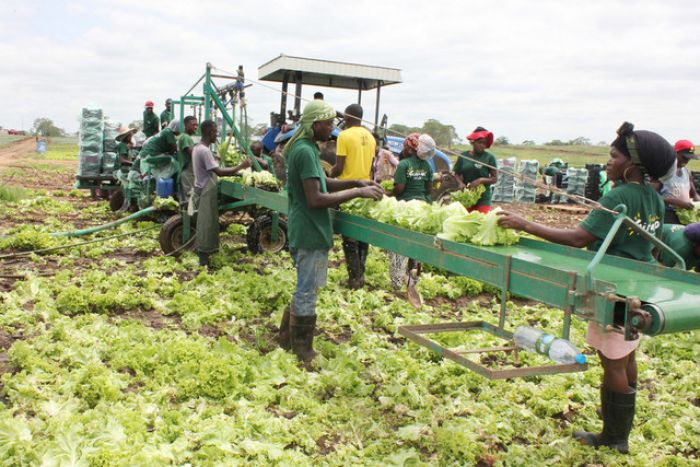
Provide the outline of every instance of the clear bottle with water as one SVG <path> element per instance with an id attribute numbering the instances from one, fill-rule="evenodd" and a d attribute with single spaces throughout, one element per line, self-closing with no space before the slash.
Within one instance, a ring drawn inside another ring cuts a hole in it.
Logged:
<path id="1" fill-rule="evenodd" d="M 577 348 L 569 341 L 564 339 L 558 338 L 541 330 L 530 327 L 520 326 L 515 331 L 513 337 L 516 346 L 525 350 L 542 354 L 547 356 L 553 361 L 562 364 L 585 364 L 587 360 L 585 355 L 579 352 Z"/>

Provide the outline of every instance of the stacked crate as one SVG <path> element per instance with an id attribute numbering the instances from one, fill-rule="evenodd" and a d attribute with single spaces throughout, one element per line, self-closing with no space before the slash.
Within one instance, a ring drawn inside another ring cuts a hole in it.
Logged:
<path id="1" fill-rule="evenodd" d="M 103 143 L 103 113 L 101 109 L 94 109 L 82 108 L 79 137 L 79 170 L 78 175 L 85 176 L 96 176 L 100 174 L 102 165 Z"/>
<path id="2" fill-rule="evenodd" d="M 113 174 L 117 159 L 117 143 L 115 138 L 118 136 L 119 132 L 120 124 L 106 119 L 104 123 L 103 140 L 102 174 Z"/>
<path id="3" fill-rule="evenodd" d="M 566 186 L 565 190 L 568 195 L 586 196 L 585 195 L 589 172 L 586 168 L 567 168 L 565 179 Z M 559 201 L 560 203 L 564 203 L 568 202 L 568 197 L 562 196 Z"/>
<path id="4" fill-rule="evenodd" d="M 519 162 L 518 171 L 519 176 L 516 183 L 515 192 L 516 201 L 527 203 L 534 203 L 536 198 L 536 187 L 534 183 L 536 180 L 538 175 L 539 163 L 537 160 L 523 160 Z"/>
<path id="5" fill-rule="evenodd" d="M 601 184 L 601 172 L 605 170 L 602 164 L 586 164 L 586 169 L 588 173 L 587 184 L 586 182 L 585 193 L 586 198 L 597 201 L 601 196 L 600 186 Z"/>
<path id="6" fill-rule="evenodd" d="M 516 159 L 511 157 L 512 158 L 501 159 L 497 160 L 497 167 L 499 170 L 496 183 L 492 186 L 493 192 L 492 201 L 499 202 L 512 203 L 515 193 L 515 178 L 513 174 L 515 170 L 516 163 Z M 505 169 L 508 173 L 500 171 Z"/>

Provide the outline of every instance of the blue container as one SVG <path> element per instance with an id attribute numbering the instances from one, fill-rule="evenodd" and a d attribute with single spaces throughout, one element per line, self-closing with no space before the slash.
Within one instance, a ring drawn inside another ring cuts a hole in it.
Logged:
<path id="1" fill-rule="evenodd" d="M 156 185 L 156 193 L 158 197 L 164 198 L 171 197 L 174 193 L 174 183 L 173 178 L 167 178 L 163 179 L 158 177 Z"/>
<path id="2" fill-rule="evenodd" d="M 45 140 L 38 140 L 36 146 L 36 151 L 37 153 L 42 154 L 46 153 L 47 149 L 47 145 Z"/>

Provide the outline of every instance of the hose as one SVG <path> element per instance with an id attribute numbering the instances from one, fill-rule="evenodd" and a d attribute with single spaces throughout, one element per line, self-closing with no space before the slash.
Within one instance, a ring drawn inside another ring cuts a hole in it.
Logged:
<path id="1" fill-rule="evenodd" d="M 49 234 L 53 237 L 75 237 L 87 235 L 114 228 L 122 224 L 142 217 L 155 211 L 155 207 L 148 207 L 128 216 L 106 224 L 89 228 L 65 232 L 56 232 Z"/>

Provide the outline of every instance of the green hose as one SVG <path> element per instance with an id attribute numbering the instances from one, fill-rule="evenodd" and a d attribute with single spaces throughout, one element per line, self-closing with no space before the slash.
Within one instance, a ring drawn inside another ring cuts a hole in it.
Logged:
<path id="1" fill-rule="evenodd" d="M 106 224 L 89 228 L 65 232 L 56 232 L 49 234 L 53 237 L 75 237 L 82 236 L 114 228 L 121 224 L 135 220 L 153 212 L 157 210 L 152 206 L 141 210 L 128 216 Z"/>

